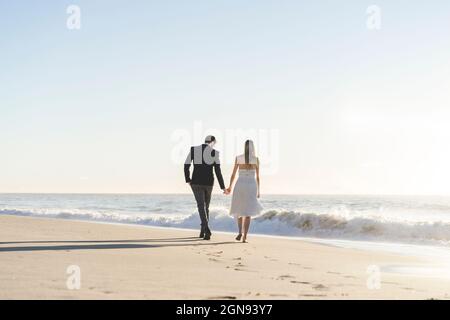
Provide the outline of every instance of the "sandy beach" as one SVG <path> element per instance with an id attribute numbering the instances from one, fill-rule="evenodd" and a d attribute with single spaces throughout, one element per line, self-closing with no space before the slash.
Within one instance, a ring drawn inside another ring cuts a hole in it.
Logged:
<path id="1" fill-rule="evenodd" d="M 0 216 L 0 299 L 7 299 L 432 299 L 446 299 L 450 291 L 450 280 L 403 275 L 381 272 L 379 289 L 366 285 L 370 276 L 367 272 L 368 266 L 375 265 L 381 268 L 392 265 L 414 265 L 424 263 L 416 258 L 383 253 L 341 248 L 292 239 L 257 236 L 250 236 L 248 244 L 236 243 L 232 234 L 214 233 L 211 241 L 196 239 L 197 231 L 52 219 L 10 216 Z M 67 285 L 69 266 L 78 266 L 80 273 L 80 288 L 70 290 Z"/>

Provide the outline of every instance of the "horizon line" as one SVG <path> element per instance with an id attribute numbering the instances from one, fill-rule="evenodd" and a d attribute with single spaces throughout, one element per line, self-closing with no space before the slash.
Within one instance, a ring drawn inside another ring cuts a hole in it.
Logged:
<path id="1" fill-rule="evenodd" d="M 142 192 L 0 192 L 0 195 L 12 195 L 16 194 L 25 195 L 192 195 L 192 193 L 186 192 L 174 193 L 164 192 L 160 193 Z M 392 193 L 388 194 L 376 193 L 371 194 L 369 193 L 268 193 L 262 195 L 273 196 L 406 196 L 410 197 L 419 196 L 444 197 L 450 197 L 450 194 L 420 194 Z"/>

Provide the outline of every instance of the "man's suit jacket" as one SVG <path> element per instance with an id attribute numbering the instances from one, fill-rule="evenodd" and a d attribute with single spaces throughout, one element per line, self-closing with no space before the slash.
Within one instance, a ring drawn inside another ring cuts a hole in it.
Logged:
<path id="1" fill-rule="evenodd" d="M 220 167 L 219 152 L 215 150 L 205 143 L 199 146 L 191 147 L 190 151 L 186 159 L 184 167 L 185 181 L 195 185 L 200 185 L 213 186 L 214 183 L 213 168 L 217 178 L 221 189 L 225 189 L 225 186 Z M 194 168 L 192 178 L 190 176 L 190 167 L 193 162 L 194 164 Z"/>

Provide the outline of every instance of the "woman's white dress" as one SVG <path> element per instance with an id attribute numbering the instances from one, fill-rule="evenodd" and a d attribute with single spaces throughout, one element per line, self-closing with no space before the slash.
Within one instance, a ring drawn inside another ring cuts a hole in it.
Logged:
<path id="1" fill-rule="evenodd" d="M 255 216 L 260 214 L 263 209 L 257 197 L 256 169 L 239 169 L 239 176 L 233 191 L 232 199 L 231 203 L 230 214 L 236 217 Z M 237 164 L 245 164 L 245 160 L 243 156 L 239 156 L 237 159 Z"/>

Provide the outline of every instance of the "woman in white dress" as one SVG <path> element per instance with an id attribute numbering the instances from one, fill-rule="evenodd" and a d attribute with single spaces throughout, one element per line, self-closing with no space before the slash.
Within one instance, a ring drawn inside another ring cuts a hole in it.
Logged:
<path id="1" fill-rule="evenodd" d="M 230 211 L 230 215 L 236 217 L 239 233 L 235 240 L 239 241 L 246 242 L 252 216 L 256 216 L 262 211 L 262 207 L 259 201 L 260 195 L 259 159 L 256 156 L 253 141 L 247 140 L 245 143 L 245 150 L 244 154 L 237 156 L 234 167 L 229 186 L 226 191 L 227 193 L 231 192 L 236 175 L 239 169 L 239 177 L 234 187 Z"/>

